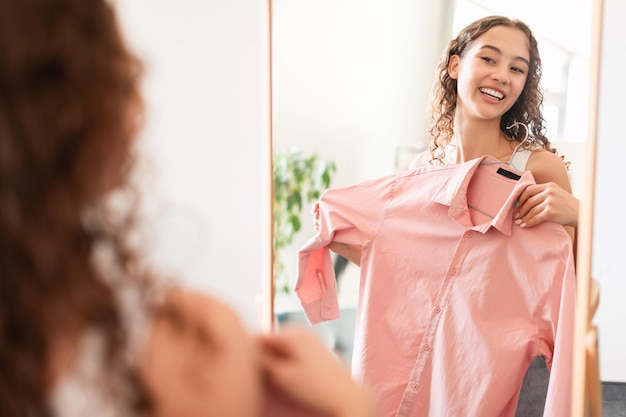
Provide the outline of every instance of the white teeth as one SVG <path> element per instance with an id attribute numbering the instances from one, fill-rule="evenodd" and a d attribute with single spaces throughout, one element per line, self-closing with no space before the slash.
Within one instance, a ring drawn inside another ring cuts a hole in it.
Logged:
<path id="1" fill-rule="evenodd" d="M 502 100 L 504 96 L 503 94 L 495 90 L 488 88 L 480 88 L 480 91 L 485 94 L 487 94 L 491 96 L 500 100 Z"/>

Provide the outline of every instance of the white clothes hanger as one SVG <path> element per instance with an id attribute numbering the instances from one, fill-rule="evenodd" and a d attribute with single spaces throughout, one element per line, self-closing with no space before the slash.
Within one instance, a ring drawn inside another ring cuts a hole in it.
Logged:
<path id="1" fill-rule="evenodd" d="M 523 126 L 525 130 L 525 134 L 524 138 L 514 149 L 512 154 L 508 161 L 494 161 L 482 162 L 481 165 L 504 164 L 511 166 L 515 155 L 524 144 L 528 141 L 533 142 L 534 138 L 530 136 L 530 131 L 528 125 L 517 121 L 510 125 L 505 128 L 509 130 L 516 127 Z M 498 173 L 508 178 L 516 180 L 520 179 L 522 177 L 518 174 L 510 171 L 503 168 L 499 168 L 497 172 Z"/>
<path id="2" fill-rule="evenodd" d="M 519 150 L 529 139 L 532 143 L 533 139 L 529 134 L 529 127 L 525 124 L 521 122 L 514 122 L 513 124 L 507 127 L 507 129 L 511 129 L 516 127 L 523 126 L 525 130 L 525 135 L 523 140 L 515 147 L 511 156 L 508 161 L 491 161 L 483 162 L 479 165 L 500 165 L 504 164 L 510 166 L 512 165 L 513 159 L 515 155 Z M 512 179 L 518 181 L 522 176 L 514 172 L 508 170 L 502 167 L 498 167 L 497 173 L 507 178 Z M 477 212 L 490 218 L 494 218 L 495 216 L 475 206 L 468 204 L 468 207 Z"/>

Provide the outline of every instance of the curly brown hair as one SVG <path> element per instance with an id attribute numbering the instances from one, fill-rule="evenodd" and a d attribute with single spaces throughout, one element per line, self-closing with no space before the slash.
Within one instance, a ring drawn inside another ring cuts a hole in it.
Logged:
<path id="1" fill-rule="evenodd" d="M 127 190 L 126 195 L 134 195 L 128 175 L 133 165 L 132 141 L 142 109 L 137 88 L 142 65 L 128 50 L 121 36 L 113 8 L 104 0 L 0 0 L 0 416 L 52 415 L 46 405 L 50 384 L 48 372 L 54 343 L 66 336 L 74 337 L 87 327 L 98 329 L 105 337 L 107 369 L 129 383 L 123 394 L 136 409 L 146 406 L 140 385 L 123 358 L 127 339 L 112 288 L 117 284 L 94 265 L 94 250 L 107 247 L 108 262 L 126 282 L 130 276 L 139 284 L 143 279 L 137 271 L 137 256 L 128 242 L 135 216 L 132 204 L 121 213 L 102 202 L 111 190 Z"/>
<path id="2" fill-rule="evenodd" d="M 542 112 L 543 94 L 540 84 L 542 72 L 542 66 L 537 41 L 529 27 L 521 21 L 501 16 L 487 16 L 472 23 L 460 31 L 456 38 L 451 41 L 444 52 L 436 72 L 437 76 L 433 88 L 431 114 L 431 126 L 428 131 L 431 138 L 430 149 L 434 159 L 442 158 L 443 149 L 453 136 L 457 94 L 457 80 L 452 78 L 448 73 L 448 66 L 450 59 L 453 55 L 463 56 L 474 40 L 492 28 L 498 26 L 504 26 L 522 31 L 528 39 L 530 56 L 530 65 L 525 85 L 521 94 L 516 103 L 501 117 L 500 128 L 511 141 L 522 142 L 526 133 L 524 129 L 509 128 L 517 123 L 522 123 L 529 128 L 529 135 L 534 139 L 533 143 L 525 142 L 523 147 L 537 146 L 556 153 L 545 135 L 546 127 Z"/>

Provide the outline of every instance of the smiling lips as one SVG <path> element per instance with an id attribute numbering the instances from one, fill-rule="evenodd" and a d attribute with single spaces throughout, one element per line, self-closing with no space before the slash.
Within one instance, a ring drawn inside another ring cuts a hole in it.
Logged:
<path id="1" fill-rule="evenodd" d="M 479 89 L 481 93 L 485 94 L 498 100 L 502 100 L 504 98 L 504 94 L 500 92 L 490 88 L 485 88 L 483 87 Z"/>

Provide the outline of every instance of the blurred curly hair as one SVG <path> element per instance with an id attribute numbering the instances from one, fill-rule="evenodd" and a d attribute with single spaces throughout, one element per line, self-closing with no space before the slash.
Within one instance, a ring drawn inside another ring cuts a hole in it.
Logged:
<path id="1" fill-rule="evenodd" d="M 134 205 L 129 203 L 124 210 L 115 209 L 103 202 L 111 190 L 124 190 L 126 196 L 135 196 L 128 175 L 133 166 L 132 139 L 141 120 L 142 108 L 138 87 L 142 65 L 127 49 L 119 31 L 115 14 L 108 2 L 103 0 L 0 0 L 0 416 L 51 416 L 46 404 L 51 382 L 50 354 L 65 337 L 74 338 L 87 327 L 99 330 L 106 342 L 106 362 L 112 379 L 127 381 L 126 386 L 115 388 L 135 410 L 147 407 L 147 400 L 134 373 L 123 359 L 127 338 L 114 295 L 115 278 L 107 276 L 94 264 L 94 251 L 106 247 L 108 265 L 127 281 L 127 277 L 143 282 L 137 267 L 137 255 L 128 242 L 134 221 Z"/>

